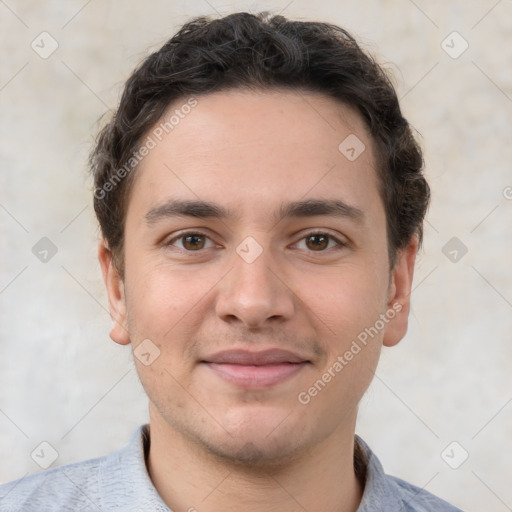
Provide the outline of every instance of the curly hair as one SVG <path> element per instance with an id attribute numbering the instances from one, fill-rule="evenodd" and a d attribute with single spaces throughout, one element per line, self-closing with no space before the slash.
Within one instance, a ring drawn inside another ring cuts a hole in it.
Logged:
<path id="1" fill-rule="evenodd" d="M 267 12 L 255 14 L 240 12 L 217 19 L 201 16 L 192 19 L 158 50 L 147 57 L 134 71 L 127 81 L 117 110 L 99 134 L 89 160 L 94 180 L 94 207 L 102 234 L 112 254 L 116 269 L 123 275 L 124 266 L 123 247 L 125 216 L 138 155 L 144 135 L 160 120 L 171 103 L 178 99 L 236 88 L 255 90 L 284 89 L 320 92 L 356 109 L 366 124 L 374 143 L 380 193 L 385 208 L 389 259 L 391 268 L 395 262 L 398 251 L 406 246 L 415 234 L 422 243 L 424 218 L 430 199 L 430 189 L 423 175 L 423 156 L 409 124 L 402 114 L 396 93 L 387 73 L 356 41 L 346 30 L 329 23 L 290 20 L 280 15 L 272 15 Z"/>

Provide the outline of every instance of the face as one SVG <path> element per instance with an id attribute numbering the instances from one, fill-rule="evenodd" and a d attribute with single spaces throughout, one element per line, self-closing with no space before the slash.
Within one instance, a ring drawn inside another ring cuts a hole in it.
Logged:
<path id="1" fill-rule="evenodd" d="M 145 157 L 138 168 L 127 210 L 124 253 L 125 269 L 123 281 L 115 271 L 108 250 L 100 243 L 99 255 L 109 295 L 111 312 L 117 323 L 110 334 L 113 339 L 147 355 L 135 360 L 140 379 L 149 397 L 151 422 L 166 426 L 208 452 L 235 462 L 285 461 L 354 430 L 357 405 L 372 379 L 382 344 L 393 345 L 405 335 L 412 270 L 417 246 L 414 240 L 399 255 L 395 268 L 389 270 L 385 211 L 379 191 L 371 138 L 356 111 L 320 94 L 275 91 L 256 93 L 236 90 L 198 97 L 196 105 Z"/>

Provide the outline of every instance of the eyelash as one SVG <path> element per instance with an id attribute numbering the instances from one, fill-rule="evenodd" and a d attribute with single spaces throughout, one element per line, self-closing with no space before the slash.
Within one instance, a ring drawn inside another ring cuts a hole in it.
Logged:
<path id="1" fill-rule="evenodd" d="M 308 252 L 313 253 L 320 253 L 327 252 L 333 249 L 338 250 L 348 246 L 348 243 L 340 241 L 339 239 L 332 235 L 324 231 L 312 231 L 301 237 L 300 241 L 315 235 L 320 235 L 327 236 L 330 241 L 334 241 L 339 246 L 334 248 L 326 249 L 318 251 L 308 250 Z M 195 235 L 201 236 L 206 238 L 210 240 L 210 237 L 205 233 L 198 231 L 188 231 L 184 232 L 170 240 L 164 244 L 167 247 L 171 247 L 173 243 L 179 240 L 183 239 L 188 236 Z M 186 249 L 177 247 L 178 250 L 183 251 L 190 254 L 202 252 L 207 249 L 200 249 L 196 251 Z"/>

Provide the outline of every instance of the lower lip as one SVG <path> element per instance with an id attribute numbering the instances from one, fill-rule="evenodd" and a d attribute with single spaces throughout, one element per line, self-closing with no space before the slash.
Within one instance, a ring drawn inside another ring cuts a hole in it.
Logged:
<path id="1" fill-rule="evenodd" d="M 209 368 L 222 378 L 240 387 L 253 389 L 267 387 L 280 383 L 291 377 L 301 371 L 308 363 L 285 363 L 272 365 L 256 366 L 250 366 L 235 364 L 205 363 Z"/>

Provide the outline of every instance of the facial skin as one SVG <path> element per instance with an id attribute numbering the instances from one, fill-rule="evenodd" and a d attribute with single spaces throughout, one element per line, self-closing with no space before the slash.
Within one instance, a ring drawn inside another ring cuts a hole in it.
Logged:
<path id="1" fill-rule="evenodd" d="M 356 510 L 363 491 L 353 471 L 353 440 L 358 403 L 372 380 L 382 345 L 396 345 L 406 333 L 410 291 L 417 245 L 416 237 L 399 255 L 394 269 L 389 268 L 384 207 L 379 192 L 371 138 L 357 112 L 319 93 L 280 91 L 254 93 L 236 90 L 198 97 L 198 105 L 141 161 L 129 200 L 125 228 L 125 272 L 123 281 L 115 270 L 106 243 L 100 243 L 99 256 L 109 296 L 111 315 L 116 321 L 110 335 L 115 342 L 135 347 L 148 338 L 161 353 L 148 367 L 135 357 L 136 368 L 150 400 L 151 447 L 148 462 L 149 473 L 162 498 L 177 512 L 195 506 L 199 511 L 220 510 L 235 504 L 246 510 L 297 510 L 299 504 L 308 510 Z M 288 350 L 307 362 L 292 376 L 273 385 L 254 387 L 235 384 L 218 375 L 206 361 L 220 351 L 235 349 L 257 352 L 273 348 Z M 361 332 L 396 304 L 402 308 L 306 406 L 297 399 L 300 392 L 307 391 L 342 356 Z M 289 202 L 338 200 L 359 211 L 359 216 L 335 215 L 279 216 L 280 208 Z M 161 215 L 154 210 L 172 200 L 206 201 L 227 209 L 232 215 L 224 218 Z M 339 144 L 353 132 L 367 147 L 353 162 L 338 150 Z M 236 250 L 258 247 L 240 243 L 251 236 L 263 251 L 252 263 L 246 262 Z M 183 236 L 200 233 L 199 237 L 184 240 Z"/>

